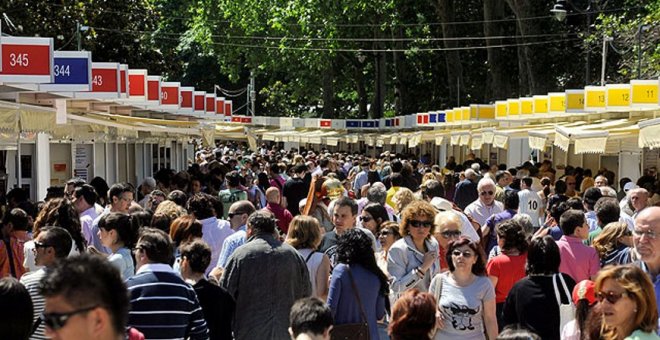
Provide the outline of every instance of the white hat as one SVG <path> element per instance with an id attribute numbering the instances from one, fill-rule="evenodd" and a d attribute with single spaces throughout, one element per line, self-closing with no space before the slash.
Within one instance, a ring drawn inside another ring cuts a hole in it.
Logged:
<path id="1" fill-rule="evenodd" d="M 635 183 L 631 182 L 629 182 L 625 184 L 623 190 L 625 191 L 623 192 L 628 192 L 630 190 L 638 188 L 638 187 Z"/>
<path id="2" fill-rule="evenodd" d="M 437 209 L 441 211 L 451 211 L 453 210 L 453 206 L 451 202 L 443 198 L 439 197 L 434 197 L 431 201 L 430 203 Z"/>

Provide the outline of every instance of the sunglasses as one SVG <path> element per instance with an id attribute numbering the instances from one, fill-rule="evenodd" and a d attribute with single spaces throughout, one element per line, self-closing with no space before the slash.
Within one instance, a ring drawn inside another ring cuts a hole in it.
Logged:
<path id="1" fill-rule="evenodd" d="M 228 215 L 227 215 L 229 219 L 230 219 L 236 216 L 244 214 L 243 212 L 235 212 L 233 213 L 228 213 Z"/>
<path id="2" fill-rule="evenodd" d="M 360 221 L 363 222 L 368 222 L 372 220 L 373 220 L 373 218 L 368 216 L 360 216 Z"/>
<path id="3" fill-rule="evenodd" d="M 465 258 L 471 258 L 473 255 L 474 254 L 468 251 L 462 252 L 459 250 L 454 250 L 452 253 L 453 256 L 457 257 L 462 255 Z"/>
<path id="4" fill-rule="evenodd" d="M 56 331 L 64 327 L 70 318 L 75 315 L 88 312 L 98 307 L 98 305 L 93 306 L 76 310 L 66 313 L 41 313 L 40 318 L 47 327 L 55 331 Z"/>
<path id="5" fill-rule="evenodd" d="M 412 220 L 408 222 L 411 227 L 418 228 L 430 228 L 433 226 L 433 222 L 431 221 L 426 221 Z"/>
<path id="6" fill-rule="evenodd" d="M 485 195 L 491 196 L 495 193 L 492 191 L 482 191 L 484 192 L 480 192 L 481 197 L 482 196 L 487 196 Z"/>
<path id="7" fill-rule="evenodd" d="M 393 235 L 393 232 L 389 231 L 382 231 L 377 235 L 382 236 Z"/>
<path id="8" fill-rule="evenodd" d="M 615 293 L 611 291 L 609 292 L 596 292 L 595 295 L 596 299 L 600 302 L 604 301 L 602 300 L 607 300 L 608 302 L 612 304 L 616 304 L 623 296 L 628 294 L 626 292 L 622 293 Z"/>
<path id="9" fill-rule="evenodd" d="M 35 249 L 40 248 L 45 248 L 52 247 L 52 245 L 44 243 L 38 241 L 34 241 Z"/>
<path id="10" fill-rule="evenodd" d="M 441 232 L 441 235 L 445 238 L 450 238 L 457 237 L 461 236 L 461 231 L 457 230 L 449 230 Z"/>

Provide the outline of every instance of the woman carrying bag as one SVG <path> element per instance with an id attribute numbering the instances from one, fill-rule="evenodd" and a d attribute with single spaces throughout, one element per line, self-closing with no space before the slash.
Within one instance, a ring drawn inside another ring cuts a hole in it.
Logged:
<path id="1" fill-rule="evenodd" d="M 337 253 L 338 264 L 333 268 L 328 297 L 328 304 L 331 308 L 335 323 L 331 336 L 332 339 L 342 339 L 361 340 L 365 339 L 378 340 L 377 320 L 383 318 L 385 314 L 385 301 L 389 289 L 387 278 L 383 272 L 378 268 L 372 247 L 371 240 L 367 234 L 359 229 L 354 228 L 348 230 L 338 238 Z"/>

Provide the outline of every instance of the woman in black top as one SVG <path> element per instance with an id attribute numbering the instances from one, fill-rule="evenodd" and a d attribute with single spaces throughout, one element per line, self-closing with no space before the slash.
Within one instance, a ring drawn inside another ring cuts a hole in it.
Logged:
<path id="1" fill-rule="evenodd" d="M 559 249 L 551 236 L 545 236 L 532 240 L 528 252 L 526 272 L 527 276 L 515 284 L 509 293 L 504 306 L 503 317 L 504 326 L 518 324 L 536 333 L 543 339 L 560 340 L 560 314 L 554 290 L 553 279 L 557 280 L 558 288 L 562 304 L 568 304 L 571 298 L 570 296 L 565 296 L 563 287 L 559 279 L 555 274 L 561 274 L 570 293 L 576 284 L 570 276 L 559 272 L 560 258 Z"/>

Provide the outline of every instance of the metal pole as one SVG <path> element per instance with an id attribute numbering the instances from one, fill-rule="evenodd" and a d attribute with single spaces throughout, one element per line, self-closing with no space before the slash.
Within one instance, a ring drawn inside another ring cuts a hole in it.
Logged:
<path id="1" fill-rule="evenodd" d="M 602 58 L 601 77 L 601 81 L 600 85 L 603 86 L 605 85 L 605 74 L 606 70 L 607 50 L 607 46 L 608 36 L 604 34 L 603 38 L 602 47 Z"/>
<path id="2" fill-rule="evenodd" d="M 638 30 L 638 42 L 637 40 L 638 46 L 638 56 L 637 75 L 637 79 L 641 79 L 641 75 L 642 47 L 642 36 L 643 26 L 644 25 L 640 24 Z"/>
<path id="3" fill-rule="evenodd" d="M 76 27 L 77 45 L 77 50 L 80 51 L 81 49 L 81 26 L 79 22 L 76 22 Z"/>
<path id="4" fill-rule="evenodd" d="M 251 108 L 252 116 L 255 116 L 256 112 L 255 110 L 256 102 L 256 91 L 255 78 L 254 71 L 251 71 L 250 89 L 249 94 L 249 98 L 251 101 Z"/>

